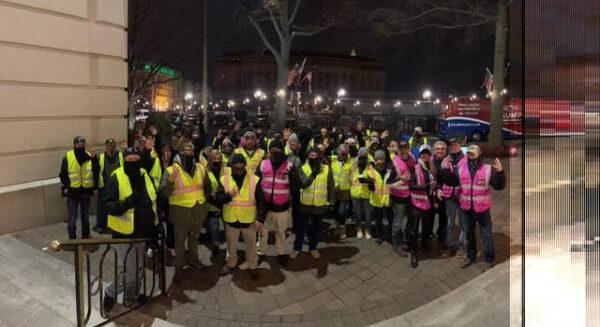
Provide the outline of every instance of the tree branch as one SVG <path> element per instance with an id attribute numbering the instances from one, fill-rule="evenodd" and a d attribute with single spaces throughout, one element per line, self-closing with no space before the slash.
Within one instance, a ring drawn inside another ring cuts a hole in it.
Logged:
<path id="1" fill-rule="evenodd" d="M 271 51 L 278 62 L 280 61 L 280 54 L 272 44 L 269 40 L 264 32 L 260 26 L 254 19 L 250 14 L 247 14 L 248 18 L 251 23 L 257 31 L 267 49 Z"/>
<path id="2" fill-rule="evenodd" d="M 284 37 L 278 20 L 270 7 L 271 6 L 267 6 L 267 10 L 269 14 L 272 24 L 276 32 L 279 37 L 280 41 L 283 41 Z"/>
<path id="3" fill-rule="evenodd" d="M 327 24 L 322 26 L 310 27 L 302 27 L 294 25 L 293 28 L 297 30 L 292 32 L 292 37 L 305 37 L 314 35 L 324 31 L 336 25 L 334 24 L 336 23 L 331 22 Z"/>
<path id="4" fill-rule="evenodd" d="M 300 4 L 302 0 L 296 0 L 296 2 L 293 9 L 292 14 L 290 18 L 289 23 L 290 26 L 294 23 L 297 13 L 299 9 Z"/>

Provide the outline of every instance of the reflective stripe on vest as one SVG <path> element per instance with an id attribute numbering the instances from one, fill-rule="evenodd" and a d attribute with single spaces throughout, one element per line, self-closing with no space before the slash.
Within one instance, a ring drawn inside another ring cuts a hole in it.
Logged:
<path id="1" fill-rule="evenodd" d="M 264 196 L 264 200 L 268 203 L 272 203 L 279 206 L 288 203 L 290 199 L 290 193 L 288 173 L 291 163 L 287 160 L 279 166 L 276 172 L 273 171 L 273 167 L 271 162 L 268 158 L 262 161 L 260 169 L 262 175 L 261 186 Z"/>
<path id="2" fill-rule="evenodd" d="M 326 206 L 328 202 L 327 193 L 329 167 L 328 165 L 321 165 L 322 168 L 320 172 L 309 187 L 301 190 L 301 196 L 300 200 L 301 204 L 309 206 Z M 309 163 L 302 165 L 302 170 L 306 176 L 310 176 L 312 172 Z"/>
<path id="3" fill-rule="evenodd" d="M 340 162 L 336 156 L 332 156 L 331 166 L 332 172 L 334 178 L 335 186 L 342 190 L 350 190 L 351 186 L 352 161 L 348 158 L 340 167 Z"/>
<path id="4" fill-rule="evenodd" d="M 410 146 L 408 147 L 412 149 L 413 148 L 414 138 L 412 135 L 409 139 L 408 144 Z M 423 143 L 418 146 L 427 144 L 427 137 L 423 137 L 422 139 Z"/>
<path id="5" fill-rule="evenodd" d="M 408 198 L 410 195 L 409 185 L 408 182 L 405 182 L 400 179 L 400 176 L 406 172 L 410 172 L 408 165 L 399 157 L 401 156 L 396 156 L 392 162 L 396 171 L 397 176 L 398 180 L 393 183 L 388 185 L 390 191 L 390 195 L 395 198 Z"/>
<path id="6" fill-rule="evenodd" d="M 182 168 L 178 164 L 174 164 L 167 169 L 167 173 L 171 175 L 177 172 L 178 175 L 174 183 L 174 189 L 172 193 L 169 197 L 169 204 L 189 208 L 194 207 L 197 203 L 202 205 L 206 201 L 203 184 L 205 171 L 203 166 L 196 164 L 196 167 L 193 178 Z"/>
<path id="7" fill-rule="evenodd" d="M 107 226 L 112 230 L 121 234 L 128 235 L 132 234 L 134 231 L 134 225 L 135 213 L 133 207 L 124 213 L 123 215 L 119 216 L 108 215 Z M 125 173 L 123 167 L 119 167 L 110 175 L 115 175 L 118 181 L 119 197 L 119 201 L 124 201 L 133 193 L 129 179 L 129 178 Z M 152 208 L 154 212 L 154 225 L 158 224 L 156 201 L 156 192 L 151 180 L 144 169 L 139 169 L 144 178 L 146 187 L 146 191 L 152 203 Z"/>
<path id="8" fill-rule="evenodd" d="M 150 176 L 152 179 L 156 189 L 158 189 L 162 175 L 161 164 L 160 166 L 160 161 L 157 156 L 155 159 L 154 157 L 154 163 L 152 168 L 150 172 Z"/>
<path id="9" fill-rule="evenodd" d="M 365 178 L 369 176 L 370 171 L 368 167 L 365 168 L 362 173 L 359 173 L 358 167 L 355 167 L 352 172 L 351 178 L 352 182 L 351 191 L 351 197 L 359 199 L 369 199 L 371 192 L 368 187 L 368 184 L 364 184 L 360 183 L 359 178 Z"/>
<path id="10" fill-rule="evenodd" d="M 265 154 L 265 151 L 259 148 L 257 148 L 254 152 L 251 158 L 248 154 L 244 149 L 240 147 L 235 150 L 235 153 L 241 154 L 245 158 L 246 162 L 246 168 L 248 172 L 254 173 L 262 161 Z"/>
<path id="11" fill-rule="evenodd" d="M 89 160 L 80 165 L 75 155 L 74 150 L 71 150 L 66 153 L 67 165 L 67 169 L 70 183 L 69 187 L 73 189 L 81 188 L 93 188 L 93 177 L 92 162 L 93 161 Z"/>
<path id="12" fill-rule="evenodd" d="M 104 176 L 105 158 L 105 153 L 101 153 L 99 157 L 99 168 L 100 166 L 99 175 L 99 188 L 105 187 L 104 186 L 104 181 L 103 174 Z M 124 165 L 124 158 L 122 153 L 118 151 L 117 152 L 119 163 L 119 167 L 123 167 Z"/>
<path id="13" fill-rule="evenodd" d="M 233 223 L 237 222 L 249 224 L 255 221 L 257 213 L 255 198 L 255 190 L 259 179 L 255 174 L 246 173 L 242 186 L 237 195 L 228 203 L 224 204 L 223 209 L 223 220 L 228 223 Z M 231 170 L 227 169 L 221 178 L 221 182 L 225 192 L 229 193 L 230 192 L 237 187 L 237 186 L 231 174 Z"/>
<path id="14" fill-rule="evenodd" d="M 411 190 L 410 192 L 412 205 L 417 208 L 423 210 L 428 210 L 432 207 L 428 196 L 426 191 L 420 190 Z M 418 163 L 415 167 L 415 176 L 416 174 L 417 185 L 421 186 L 425 186 L 425 172 L 421 166 Z M 431 173 L 427 172 L 430 176 L 430 181 L 433 181 L 433 177 Z"/>
<path id="15" fill-rule="evenodd" d="M 461 189 L 460 186 L 453 187 L 445 184 L 443 184 L 442 187 L 443 198 L 447 199 L 454 198 L 458 198 Z M 466 161 L 468 157 L 464 156 L 455 164 L 452 164 L 452 170 L 454 170 L 462 161 Z"/>
<path id="16" fill-rule="evenodd" d="M 472 206 L 476 213 L 481 213 L 491 208 L 491 188 L 489 184 L 491 176 L 491 165 L 482 163 L 472 179 L 466 159 L 458 167 L 459 176 L 461 188 L 461 193 L 459 199 L 461 208 L 465 211 L 469 210 Z"/>
<path id="17" fill-rule="evenodd" d="M 389 176 L 389 172 L 387 172 L 382 179 L 381 175 L 371 166 L 369 170 L 370 177 L 374 180 L 375 188 L 370 194 L 369 202 L 371 206 L 379 208 L 383 207 L 387 207 L 390 205 L 389 194 L 389 189 L 386 183 Z"/>

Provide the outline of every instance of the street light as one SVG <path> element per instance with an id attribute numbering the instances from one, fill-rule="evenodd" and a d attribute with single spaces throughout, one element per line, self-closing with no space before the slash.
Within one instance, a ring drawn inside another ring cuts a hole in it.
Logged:
<path id="1" fill-rule="evenodd" d="M 356 107 L 360 106 L 360 101 L 356 101 L 354 104 L 354 107 Z"/>
<path id="2" fill-rule="evenodd" d="M 473 100 L 477 99 L 477 95 L 476 94 L 472 94 L 470 98 L 472 100 Z"/>
<path id="3" fill-rule="evenodd" d="M 422 95 L 423 99 L 427 99 L 427 100 L 432 96 L 432 92 L 430 90 L 426 89 L 423 93 Z"/>
<path id="4" fill-rule="evenodd" d="M 262 98 L 263 94 L 263 92 L 259 89 L 257 89 L 254 93 L 254 97 L 258 99 Z"/>
<path id="5" fill-rule="evenodd" d="M 341 103 L 341 100 L 340 99 L 336 99 L 334 102 L 334 105 L 337 105 Z"/>
<path id="6" fill-rule="evenodd" d="M 414 105 L 415 106 L 420 106 L 421 104 L 421 102 L 420 101 L 416 101 Z"/>
<path id="7" fill-rule="evenodd" d="M 189 100 L 193 99 L 193 94 L 191 92 L 187 92 L 189 93 L 186 93 L 184 97 L 185 99 L 185 100 L 189 101 Z"/>
<path id="8" fill-rule="evenodd" d="M 381 106 L 381 102 L 378 100 L 376 100 L 374 104 L 375 109 L 376 108 Z"/>
<path id="9" fill-rule="evenodd" d="M 314 99 L 315 104 L 318 104 L 322 102 L 323 100 L 323 98 L 319 95 L 317 95 Z"/>
<path id="10" fill-rule="evenodd" d="M 232 108 L 236 106 L 236 105 L 235 101 L 231 100 L 228 100 L 227 106 L 230 108 Z"/>
<path id="11" fill-rule="evenodd" d="M 279 89 L 276 94 L 278 97 L 283 98 L 286 96 L 286 91 L 283 89 Z"/>
<path id="12" fill-rule="evenodd" d="M 340 98 L 344 97 L 344 95 L 345 97 L 347 93 L 345 89 L 344 88 L 340 88 L 337 93 L 337 96 Z"/>
<path id="13" fill-rule="evenodd" d="M 249 98 L 245 98 L 243 101 L 243 104 L 249 104 L 250 103 L 250 99 Z"/>
<path id="14" fill-rule="evenodd" d="M 434 102 L 434 104 L 439 104 L 440 103 L 440 99 L 436 99 Z"/>
<path id="15" fill-rule="evenodd" d="M 501 94 L 504 95 L 508 94 L 508 90 L 506 88 L 502 90 Z"/>
<path id="16" fill-rule="evenodd" d="M 394 104 L 394 108 L 398 108 L 402 105 L 401 101 L 396 101 Z"/>

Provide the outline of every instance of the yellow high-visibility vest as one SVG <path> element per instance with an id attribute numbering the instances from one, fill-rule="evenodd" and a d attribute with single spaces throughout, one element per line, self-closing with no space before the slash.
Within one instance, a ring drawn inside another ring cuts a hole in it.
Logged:
<path id="1" fill-rule="evenodd" d="M 214 197 L 218 188 L 218 182 L 217 178 L 213 173 L 211 170 L 207 170 L 207 172 L 211 185 L 211 195 Z M 218 210 L 218 208 L 214 205 L 210 203 L 208 205 L 208 211 L 213 212 L 219 211 Z M 226 167 L 222 167 L 221 170 L 219 178 L 224 175 L 224 170 L 225 172 Z"/>
<path id="2" fill-rule="evenodd" d="M 133 207 L 125 212 L 122 216 L 118 216 L 108 215 L 107 226 L 112 230 L 121 234 L 128 235 L 132 234 L 134 231 L 134 225 L 135 213 Z M 124 201 L 133 193 L 129 178 L 126 174 L 123 167 L 119 167 L 110 174 L 116 176 L 118 182 L 119 194 L 119 201 Z M 154 212 L 154 225 L 158 224 L 156 201 L 157 195 L 151 180 L 145 170 L 141 167 L 140 172 L 145 180 L 146 190 L 149 197 L 152 202 L 152 208 Z"/>
<path id="3" fill-rule="evenodd" d="M 414 139 L 415 138 L 411 136 L 409 139 L 408 143 L 409 147 L 410 148 L 412 149 L 413 147 Z M 428 143 L 428 141 L 427 137 L 423 137 L 423 143 L 418 146 L 423 145 L 424 145 Z"/>
<path id="4" fill-rule="evenodd" d="M 326 206 L 328 203 L 328 183 L 329 165 L 322 165 L 321 171 L 310 186 L 301 190 L 301 196 L 300 200 L 301 204 L 309 206 Z M 310 176 L 312 172 L 310 165 L 307 163 L 302 166 L 303 171 L 306 176 Z"/>
<path id="5" fill-rule="evenodd" d="M 389 189 L 386 183 L 389 176 L 389 172 L 385 174 L 384 178 L 376 171 L 374 167 L 370 167 L 369 175 L 373 180 L 374 178 L 375 190 L 371 192 L 369 200 L 370 205 L 377 208 L 386 207 L 390 206 Z"/>
<path id="6" fill-rule="evenodd" d="M 341 190 L 350 190 L 351 186 L 352 160 L 348 159 L 340 166 L 339 160 L 338 160 L 337 156 L 332 156 L 331 160 L 331 167 L 334 179 L 335 185 L 337 187 Z"/>
<path id="7" fill-rule="evenodd" d="M 359 181 L 360 178 L 366 178 L 370 176 L 370 168 L 368 167 L 365 168 L 362 173 L 359 173 L 358 167 L 354 167 L 352 171 L 351 179 L 352 183 L 351 192 L 351 197 L 358 199 L 369 199 L 371 192 L 369 189 L 368 184 L 361 184 Z"/>
<path id="8" fill-rule="evenodd" d="M 252 223 L 256 220 L 257 212 L 255 197 L 255 190 L 260 178 L 257 176 L 248 172 L 244 178 L 241 188 L 236 196 L 228 203 L 223 205 L 223 220 L 227 223 L 233 223 L 238 222 L 247 224 Z M 231 169 L 227 169 L 221 177 L 220 180 L 225 192 L 229 192 L 236 188 L 237 186 L 231 174 Z"/>
<path id="9" fill-rule="evenodd" d="M 75 155 L 74 150 L 71 150 L 66 153 L 67 165 L 67 169 L 70 183 L 69 187 L 74 189 L 81 188 L 93 188 L 93 177 L 92 162 L 93 161 L 89 160 L 80 165 Z"/>
<path id="10" fill-rule="evenodd" d="M 259 148 L 256 149 L 253 154 L 251 158 L 245 150 L 241 147 L 235 150 L 235 154 L 236 153 L 243 155 L 246 161 L 246 168 L 249 173 L 254 174 L 254 173 L 262 160 L 265 154 L 265 151 Z"/>
<path id="11" fill-rule="evenodd" d="M 196 164 L 196 168 L 193 177 L 188 174 L 180 165 L 176 163 L 167 168 L 167 174 L 172 175 L 177 171 L 178 176 L 175 180 L 175 186 L 173 192 L 169 197 L 169 204 L 188 208 L 192 208 L 197 204 L 202 204 L 206 202 L 203 181 L 204 183 L 205 170 L 203 166 Z"/>
<path id="12" fill-rule="evenodd" d="M 150 172 L 150 177 L 152 178 L 155 188 L 158 189 L 162 175 L 162 172 L 159 158 L 155 156 L 154 161 L 154 163 Z"/>
<path id="13" fill-rule="evenodd" d="M 99 188 L 105 187 L 104 186 L 104 178 L 103 178 L 105 163 L 105 153 L 101 153 L 99 157 L 99 165 L 100 169 L 99 172 Z M 118 159 L 120 164 L 119 167 L 123 167 L 124 165 L 124 158 L 122 153 L 121 152 L 117 151 Z"/>

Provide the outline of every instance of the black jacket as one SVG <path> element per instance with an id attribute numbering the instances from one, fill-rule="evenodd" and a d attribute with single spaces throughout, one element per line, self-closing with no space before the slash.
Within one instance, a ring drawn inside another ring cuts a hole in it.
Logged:
<path id="1" fill-rule="evenodd" d="M 444 169 L 440 170 L 440 174 L 443 180 L 444 184 L 454 187 L 456 186 L 460 186 L 460 178 L 458 172 L 458 166 L 451 171 Z M 506 182 L 504 171 L 496 172 L 492 167 L 492 175 L 490 178 L 490 186 L 495 190 L 500 190 L 504 189 Z M 478 170 L 482 163 L 480 160 L 479 164 L 473 167 L 469 164 L 469 169 L 472 180 L 473 179 L 477 170 Z"/>

